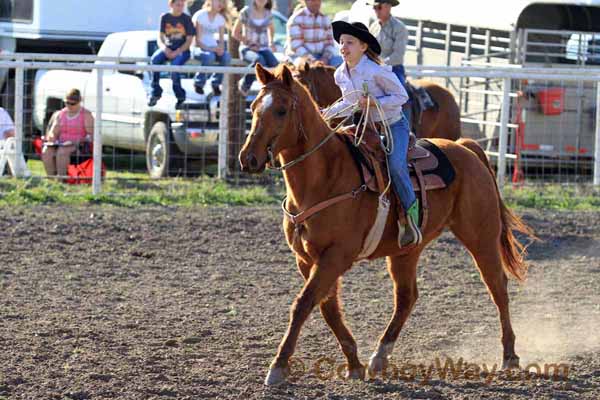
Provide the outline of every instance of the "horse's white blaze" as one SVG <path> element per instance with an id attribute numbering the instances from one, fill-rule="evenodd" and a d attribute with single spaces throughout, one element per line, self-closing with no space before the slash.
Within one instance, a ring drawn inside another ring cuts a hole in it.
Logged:
<path id="1" fill-rule="evenodd" d="M 262 112 L 264 112 L 270 108 L 273 104 L 273 97 L 271 93 L 269 93 L 263 97 L 262 104 Z"/>

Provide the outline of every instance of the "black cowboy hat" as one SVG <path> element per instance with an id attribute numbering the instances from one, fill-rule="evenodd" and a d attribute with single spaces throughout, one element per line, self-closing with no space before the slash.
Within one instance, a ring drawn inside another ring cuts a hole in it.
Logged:
<path id="1" fill-rule="evenodd" d="M 397 0 L 368 0 L 367 3 L 367 5 L 373 6 L 374 5 L 385 4 L 389 4 L 393 7 L 399 5 L 399 1 Z"/>
<path id="2" fill-rule="evenodd" d="M 356 22 L 350 23 L 343 21 L 335 21 L 332 23 L 333 33 L 334 39 L 339 43 L 340 36 L 343 34 L 348 34 L 357 38 L 366 43 L 377 55 L 381 54 L 381 47 L 379 43 L 375 37 L 371 34 L 366 26 L 360 22 Z"/>

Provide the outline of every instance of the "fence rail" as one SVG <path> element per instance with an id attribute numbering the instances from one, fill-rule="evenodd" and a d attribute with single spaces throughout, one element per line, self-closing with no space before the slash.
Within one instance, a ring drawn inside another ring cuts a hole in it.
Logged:
<path id="1" fill-rule="evenodd" d="M 188 65 L 184 66 L 161 66 L 145 65 L 146 59 L 131 59 L 88 56 L 75 56 L 44 54 L 13 54 L 0 56 L 0 67 L 14 72 L 14 115 L 16 131 L 17 157 L 23 156 L 23 142 L 25 137 L 30 137 L 34 128 L 33 122 L 23 120 L 27 114 L 31 118 L 38 104 L 32 96 L 39 82 L 32 77 L 33 71 L 48 70 L 59 70 L 79 72 L 94 72 L 93 96 L 87 95 L 86 102 L 92 104 L 89 108 L 95 116 L 93 193 L 101 192 L 101 166 L 103 143 L 108 131 L 122 129 L 111 125 L 116 113 L 124 110 L 133 112 L 127 119 L 120 115 L 121 120 L 131 120 L 132 129 L 142 130 L 140 126 L 146 124 L 144 113 L 152 114 L 154 110 L 146 108 L 144 104 L 127 103 L 125 98 L 114 104 L 114 94 L 107 95 L 108 82 L 115 71 L 128 76 L 139 73 L 146 74 L 153 72 L 179 72 L 184 74 L 205 73 L 224 73 L 223 91 L 220 97 L 206 97 L 189 109 L 173 110 L 169 118 L 175 121 L 183 115 L 205 112 L 210 115 L 214 114 L 217 134 L 217 175 L 222 178 L 240 172 L 231 170 L 232 150 L 230 132 L 231 127 L 229 103 L 238 97 L 235 77 L 253 73 L 252 68 L 235 66 L 225 67 Z M 523 99 L 524 81 L 530 86 L 533 81 L 541 85 L 574 83 L 590 92 L 596 90 L 593 102 L 595 115 L 594 124 L 593 150 L 585 155 L 591 159 L 593 171 L 593 184 L 600 185 L 600 118 L 597 111 L 600 107 L 600 70 L 596 68 L 546 68 L 487 64 L 457 67 L 423 66 L 407 66 L 407 75 L 416 77 L 445 80 L 463 78 L 470 80 L 483 80 L 487 89 L 473 89 L 469 86 L 464 89 L 470 91 L 469 105 L 476 103 L 473 96 L 485 96 L 485 101 L 481 101 L 482 108 L 463 112 L 463 124 L 477 125 L 485 135 L 476 139 L 485 144 L 488 154 L 495 159 L 498 170 L 498 182 L 501 187 L 505 183 L 508 166 L 515 170 L 522 167 L 515 164 L 522 162 L 519 135 L 523 135 L 524 123 L 519 114 L 527 111 L 518 105 Z M 195 132 L 189 128 L 190 141 L 199 140 L 206 130 Z M 240 120 L 247 120 L 249 116 L 246 103 L 242 108 Z M 564 120 L 547 119 L 548 123 L 570 124 L 566 115 Z M 539 163 L 547 165 L 545 155 L 541 154 Z M 24 171 L 13 171 L 16 176 L 24 176 Z M 56 82 L 59 87 L 70 84 L 63 82 Z M 581 120 L 582 108 L 578 106 L 578 115 Z M 575 125 L 581 130 L 582 122 L 578 121 Z M 563 160 L 561 165 L 568 165 L 567 161 Z M 142 149 L 139 144 L 135 151 Z M 142 81 L 147 78 L 137 77 Z"/>

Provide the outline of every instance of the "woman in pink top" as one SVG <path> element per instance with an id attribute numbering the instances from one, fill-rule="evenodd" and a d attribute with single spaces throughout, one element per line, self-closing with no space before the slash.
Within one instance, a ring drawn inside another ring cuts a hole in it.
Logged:
<path id="1" fill-rule="evenodd" d="M 64 101 L 66 106 L 54 116 L 53 121 L 46 137 L 46 141 L 42 153 L 42 159 L 47 175 L 52 176 L 66 177 L 71 154 L 76 151 L 79 146 L 82 142 L 90 141 L 93 134 L 94 119 L 91 113 L 81 106 L 81 95 L 79 89 L 71 89 L 67 94 Z"/>

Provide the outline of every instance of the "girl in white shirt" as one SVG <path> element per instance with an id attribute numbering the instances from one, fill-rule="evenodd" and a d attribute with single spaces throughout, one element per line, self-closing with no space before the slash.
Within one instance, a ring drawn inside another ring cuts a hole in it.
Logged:
<path id="1" fill-rule="evenodd" d="M 231 55 L 227 52 L 224 37 L 225 31 L 230 25 L 230 21 L 233 8 L 229 0 L 206 0 L 202 9 L 196 12 L 192 17 L 192 21 L 196 30 L 195 45 L 193 52 L 194 58 L 200 61 L 201 65 L 212 65 L 217 64 L 223 66 L 231 65 Z M 200 94 L 204 93 L 203 89 L 207 79 L 205 73 L 196 73 L 194 85 L 196 92 Z M 215 95 L 220 95 L 221 92 L 220 87 L 223 78 L 223 74 L 213 74 L 211 78 L 212 90 Z"/>
<path id="2" fill-rule="evenodd" d="M 250 64 L 252 68 L 258 63 L 265 67 L 271 68 L 277 66 L 279 62 L 273 53 L 275 49 L 274 40 L 274 25 L 272 12 L 273 0 L 252 0 L 251 4 L 245 7 L 240 10 L 240 17 L 234 25 L 232 34 L 240 43 L 240 54 L 243 60 Z M 253 82 L 256 78 L 254 74 L 248 74 L 241 79 L 238 83 L 238 89 L 243 96 L 247 96 Z"/>
<path id="3" fill-rule="evenodd" d="M 345 62 L 334 73 L 336 83 L 341 89 L 344 100 L 333 107 L 328 113 L 332 115 L 341 110 L 347 109 L 343 114 L 348 115 L 352 113 L 352 105 L 357 104 L 364 110 L 369 103 L 367 97 L 362 94 L 364 84 L 366 84 L 371 107 L 378 103 L 384 112 L 386 121 L 389 125 L 394 144 L 392 153 L 387 156 L 393 185 L 406 213 L 407 225 L 403 233 L 401 228 L 399 242 L 402 246 L 421 243 L 422 237 L 419 227 L 419 207 L 409 175 L 407 160 L 409 133 L 408 123 L 402 112 L 402 106 L 408 99 L 408 95 L 398 78 L 392 71 L 391 67 L 384 66 L 379 56 L 381 48 L 378 42 L 365 25 L 359 22 L 349 23 L 342 21 L 336 21 L 332 23 L 334 38 L 341 46 L 340 51 Z M 371 112 L 375 121 L 382 120 L 377 112 Z"/>

